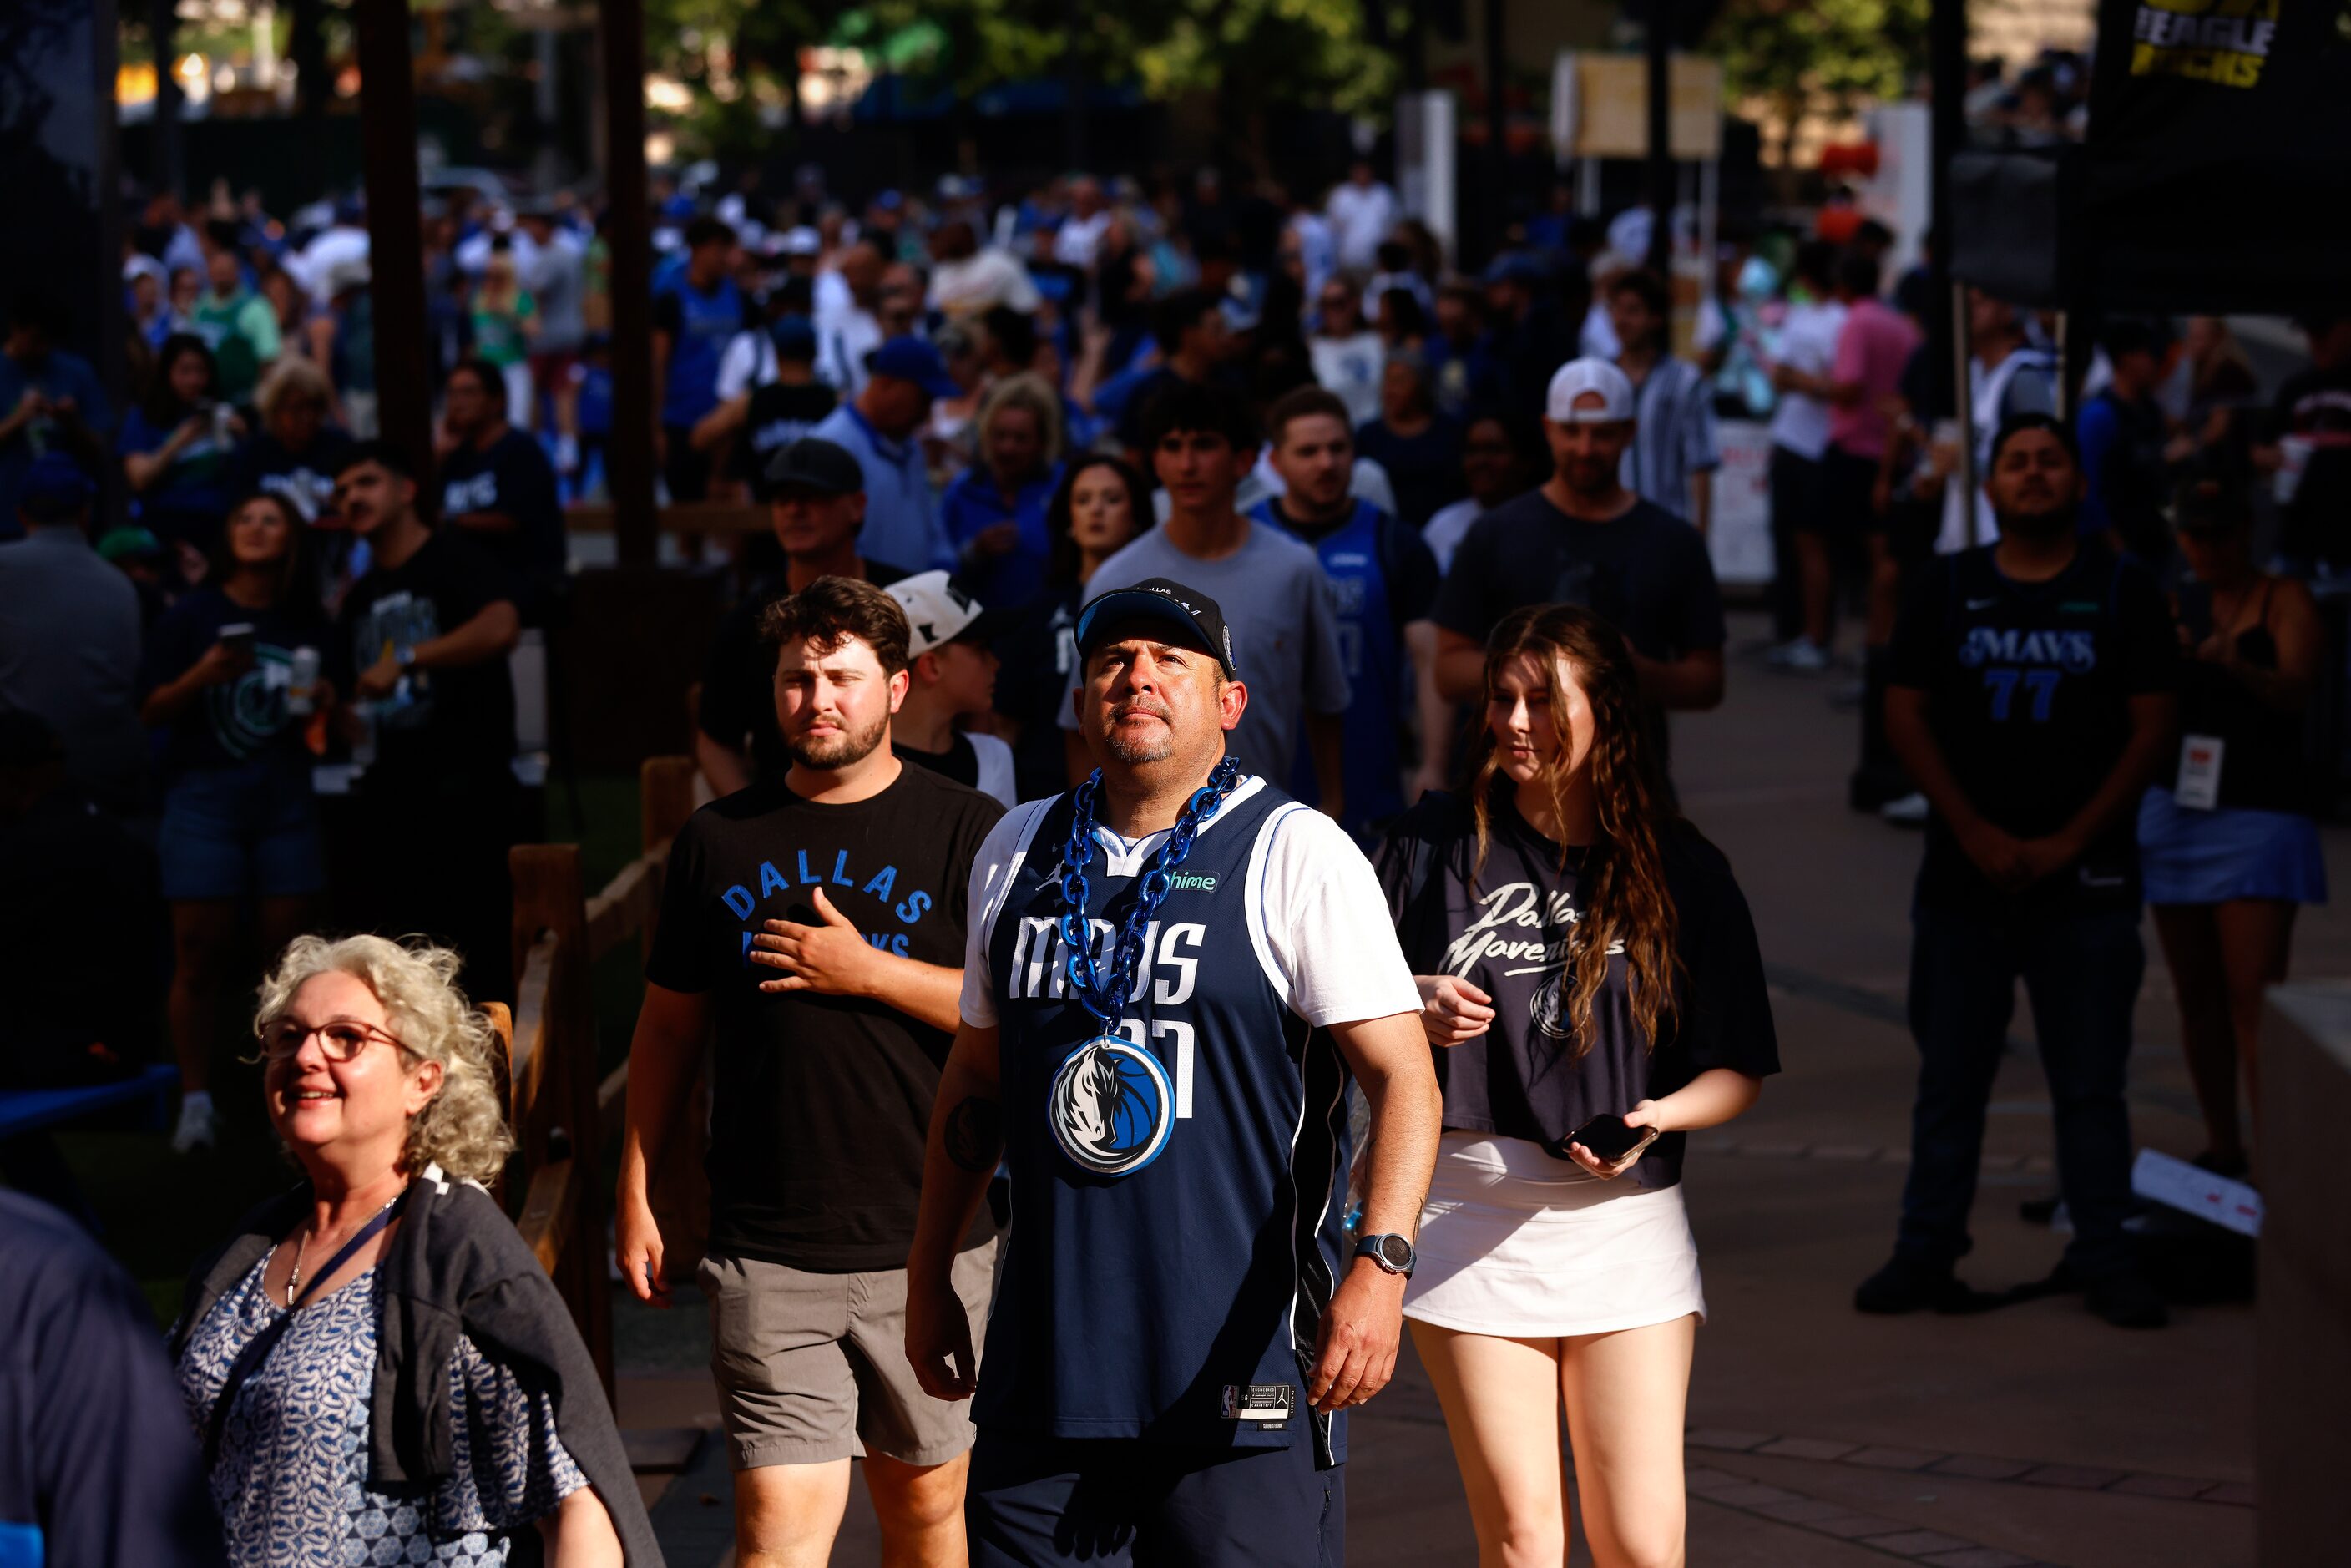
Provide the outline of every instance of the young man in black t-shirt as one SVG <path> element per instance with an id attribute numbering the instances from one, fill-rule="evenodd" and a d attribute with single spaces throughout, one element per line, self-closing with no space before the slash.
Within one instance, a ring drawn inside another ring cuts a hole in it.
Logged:
<path id="1" fill-rule="evenodd" d="M 463 529 L 510 576 L 525 624 L 543 624 L 548 601 L 560 587 L 566 566 L 565 532 L 554 468 L 534 436 L 509 424 L 504 375 L 486 361 L 468 359 L 454 367 L 444 382 L 444 426 L 447 441 L 439 455 L 440 523 Z"/>
<path id="2" fill-rule="evenodd" d="M 1690 525 L 1632 493 L 1619 480 L 1622 455 L 1635 436 L 1635 396 L 1630 382 L 1613 363 L 1586 357 L 1562 365 L 1550 385 L 1546 427 L 1556 471 L 1540 488 L 1489 512 L 1471 527 L 1458 548 L 1436 604 L 1438 686 L 1453 701 L 1478 701 L 1482 695 L 1485 639 L 1503 615 L 1526 604 L 1564 602 L 1588 607 L 1612 622 L 1632 644 L 1645 695 L 1664 709 L 1708 709 L 1722 700 L 1726 633 L 1720 594 L 1703 538 Z"/>
<path id="3" fill-rule="evenodd" d="M 1550 384 L 1544 424 L 1555 471 L 1542 486 L 1483 515 L 1462 538 L 1435 601 L 1437 687 L 1456 703 L 1483 701 L 1484 642 L 1509 612 L 1529 604 L 1570 603 L 1591 609 L 1616 625 L 1632 647 L 1653 748 L 1661 767 L 1669 754 L 1666 711 L 1712 709 L 1723 700 L 1727 631 L 1720 593 L 1703 535 L 1686 522 L 1621 484 L 1622 459 L 1637 434 L 1635 392 L 1628 377 L 1608 361 L 1586 357 L 1562 365 Z"/>
<path id="4" fill-rule="evenodd" d="M 521 625 L 509 578 L 467 536 L 454 528 L 428 528 L 415 511 L 416 482 L 407 456 L 385 443 L 353 447 L 336 482 L 336 510 L 371 553 L 371 570 L 352 586 L 342 605 L 330 674 L 336 691 L 349 694 L 356 739 L 371 749 L 353 789 L 367 821 L 355 840 L 358 863 L 344 887 L 359 923 L 384 934 L 427 933 L 446 940 L 466 956 L 465 985 L 476 999 L 510 996 L 510 883 L 506 855 L 517 831 L 515 701 L 507 661 Z"/>
<path id="5" fill-rule="evenodd" d="M 2124 1091 L 2134 1004 L 2143 973 L 2135 824 L 2137 800 L 2173 745 L 2177 644 L 2168 610 L 2150 575 L 2076 533 L 2082 476 L 2069 431 L 2049 414 L 2015 415 L 1994 436 L 1987 486 L 2001 541 L 1938 559 L 1923 575 L 1896 626 L 1886 706 L 1888 740 L 1935 810 L 1916 893 L 1908 1011 L 1923 1061 L 1913 1116 L 1912 1159 L 1894 1260 L 1858 1289 L 1855 1305 L 1865 1312 L 1964 1311 L 1978 1301 L 1952 1271 L 1965 1252 L 1985 1117 L 2021 977 L 2030 998 L 2051 1097 L 2061 1183 L 2075 1231 L 2062 1271 L 2102 1317 L 2120 1326 L 2159 1326 L 2165 1304 L 2139 1271 L 2123 1222 L 2129 1208 L 2132 1149 Z"/>
<path id="6" fill-rule="evenodd" d="M 697 1276 L 713 1311 L 716 1371 L 736 1477 L 737 1552 L 746 1561 L 824 1562 L 843 1512 L 851 1457 L 862 1449 L 890 1562 L 963 1562 L 962 1489 L 973 1435 L 967 1406 L 934 1402 L 918 1388 L 904 1351 L 904 1269 L 918 1206 L 927 1125 L 957 1016 L 970 867 L 1001 807 L 892 753 L 891 718 L 906 694 L 909 626 L 896 601 L 870 583 L 828 576 L 773 607 L 765 622 L 774 657 L 773 702 L 789 769 L 698 810 L 675 839 L 633 1045 L 617 1218 L 620 1267 L 640 1298 L 665 1305 L 670 1286 L 646 1178 L 678 1127 L 703 1040 L 715 1028 L 709 1253 Z M 952 1278 L 975 1326 L 987 1312 L 995 1240 L 983 1216 L 960 1238 Z"/>
<path id="7" fill-rule="evenodd" d="M 838 406 L 839 392 L 816 377 L 817 339 L 814 327 L 805 315 L 788 315 L 765 326 L 748 329 L 729 347 L 727 367 L 737 367 L 738 353 L 749 354 L 748 384 L 738 391 L 727 386 L 727 370 L 722 369 L 721 394 L 731 393 L 694 427 L 692 441 L 701 450 L 725 453 L 727 476 L 745 485 L 755 500 L 765 503 L 773 499 L 773 487 L 767 476 L 768 466 L 783 448 L 806 436 Z"/>
<path id="8" fill-rule="evenodd" d="M 778 727 L 771 687 L 774 661 L 760 634 L 762 620 L 772 604 L 826 576 L 852 578 L 883 587 L 906 575 L 902 568 L 862 558 L 857 546 L 867 507 L 863 471 L 852 455 L 833 442 L 805 436 L 775 453 L 767 470 L 772 526 L 788 564 L 782 575 L 760 582 L 721 620 L 707 657 L 697 714 L 696 760 L 717 795 L 731 794 L 755 781 L 779 778 L 790 760 Z"/>

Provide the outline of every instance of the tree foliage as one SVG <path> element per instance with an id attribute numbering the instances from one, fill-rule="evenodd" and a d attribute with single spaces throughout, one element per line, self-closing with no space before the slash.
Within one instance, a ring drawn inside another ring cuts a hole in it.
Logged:
<path id="1" fill-rule="evenodd" d="M 1929 0 L 1729 0 L 1707 35 L 1703 47 L 1721 60 L 1729 93 L 1768 100 L 1785 137 L 1792 135 L 1795 122 L 1810 110 L 1846 115 L 1865 99 L 1898 98 L 1910 78 L 1926 68 Z"/>
<path id="2" fill-rule="evenodd" d="M 1061 75 L 1071 59 L 1090 82 L 1136 88 L 1155 100 L 1209 94 L 1222 131 L 1241 141 L 1259 106 L 1300 101 L 1354 113 L 1383 115 L 1398 78 L 1395 60 L 1370 35 L 1362 0 L 647 0 L 648 63 L 685 85 L 693 100 L 679 127 L 699 152 L 746 150 L 757 133 L 754 99 L 789 99 L 795 89 L 788 78 L 800 47 L 838 43 L 889 55 L 883 64 L 924 88 L 969 99 L 990 85 Z"/>

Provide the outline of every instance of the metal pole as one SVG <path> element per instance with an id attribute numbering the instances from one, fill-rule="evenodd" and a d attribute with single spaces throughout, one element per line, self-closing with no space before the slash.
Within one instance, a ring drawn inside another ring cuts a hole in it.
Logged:
<path id="1" fill-rule="evenodd" d="M 1928 326 L 1937 363 L 1951 367 L 1959 399 L 1950 410 L 1927 411 L 1938 413 L 1963 411 L 1968 402 L 1964 350 L 1957 347 L 1964 335 L 1964 300 L 1958 298 L 1949 259 L 1952 252 L 1950 170 L 1952 159 L 1965 143 L 1964 94 L 1969 33 L 1965 0 L 1932 0 L 1929 22 L 1930 88 L 1930 225 L 1933 243 L 1928 259 L 1932 298 L 1952 301 L 1950 312 L 1930 313 Z"/>
<path id="2" fill-rule="evenodd" d="M 1934 352 L 1946 367 L 1953 401 L 1949 412 L 1959 422 L 1959 447 L 1958 468 L 1949 481 L 1960 484 L 1966 539 L 1980 544 L 1967 295 L 1949 266 L 1952 248 L 1950 169 L 1953 157 L 1965 142 L 1964 94 L 1969 33 L 1965 0 L 1932 0 L 1929 20 L 1931 210 L 1930 297 L 1947 301 L 1947 308 L 1928 320 Z"/>
<path id="3" fill-rule="evenodd" d="M 361 82 L 361 152 L 365 183 L 377 388 L 381 432 L 416 465 L 425 493 L 431 494 L 431 396 L 417 160 L 417 122 L 409 35 L 410 18 L 406 0 L 358 0 L 352 8 Z"/>
<path id="4" fill-rule="evenodd" d="M 152 139 L 150 152 L 150 175 L 158 188 L 183 197 L 184 172 L 182 126 L 183 93 L 176 78 L 176 0 L 149 0 L 149 32 L 157 76 Z"/>
<path id="5" fill-rule="evenodd" d="M 1646 37 L 1647 145 L 1646 193 L 1654 219 L 1646 265 L 1663 276 L 1670 266 L 1671 218 L 1675 190 L 1675 167 L 1670 137 L 1670 65 L 1673 42 L 1673 0 L 1649 0 Z"/>
<path id="6" fill-rule="evenodd" d="M 610 481 L 618 559 L 624 566 L 651 567 L 656 560 L 652 369 L 651 241 L 645 160 L 644 46 L 642 0 L 603 0 L 597 12 L 607 123 L 607 189 L 610 204 L 611 338 L 616 413 L 610 461 Z"/>
<path id="7" fill-rule="evenodd" d="M 1063 164 L 1065 172 L 1074 172 L 1086 166 L 1085 75 L 1079 41 L 1085 16 L 1082 0 L 1063 0 L 1062 14 L 1063 41 L 1062 52 L 1063 121 Z"/>
<path id="8" fill-rule="evenodd" d="M 1954 475 L 1945 482 L 1959 484 L 1965 539 L 1970 547 L 1987 542 L 1981 536 L 1975 455 L 1976 448 L 1971 371 L 1972 350 L 1967 287 L 1954 280 L 1949 296 L 1951 340 L 1954 344 L 1952 384 L 1959 436 L 1958 462 Z"/>
<path id="9" fill-rule="evenodd" d="M 1488 123 L 1487 222 L 1484 226 L 1489 241 L 1489 254 L 1498 252 L 1503 247 L 1508 231 L 1509 157 L 1506 89 L 1508 64 L 1506 0 L 1487 0 L 1483 8 L 1483 33 Z"/>

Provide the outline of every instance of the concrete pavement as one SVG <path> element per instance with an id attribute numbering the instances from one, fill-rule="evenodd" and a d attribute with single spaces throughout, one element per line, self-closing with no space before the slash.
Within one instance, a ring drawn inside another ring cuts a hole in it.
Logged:
<path id="1" fill-rule="evenodd" d="M 1675 768 L 1687 813 L 1729 853 L 1753 908 L 1772 980 L 1784 1071 L 1740 1124 L 1692 1140 L 1686 1183 L 1709 1300 L 1689 1403 L 1690 1562 L 1713 1568 L 1832 1568 L 1900 1561 L 1964 1568 L 2048 1563 L 2072 1568 L 2236 1568 L 2254 1562 L 2251 1472 L 2252 1308 L 2242 1304 L 2180 1308 L 2169 1330 L 2134 1333 L 2109 1328 L 2065 1296 L 1970 1318 L 1868 1319 L 1851 1311 L 1852 1287 L 1888 1255 L 1904 1165 L 1914 1052 L 1901 1014 L 1917 837 L 1844 809 L 1856 721 L 1827 704 L 1831 681 L 1777 675 L 1738 661 L 1724 710 L 1676 721 Z M 1350 1469 L 1349 1561 L 1358 1568 L 1475 1563 L 1467 1511 L 1432 1391 L 1409 1357 L 1396 1385 L 1357 1416 Z M 1995 1098 L 1968 1278 L 1995 1287 L 2045 1274 L 2062 1240 L 2016 1218 L 2015 1200 L 2053 1189 L 2051 1134 L 2028 1011 L 2021 1006 Z M 2151 928 L 2132 1076 L 2134 1131 L 2139 1144 L 2187 1156 L 2201 1146 L 2168 982 Z M 710 1418 L 698 1313 L 656 1323 L 624 1313 L 622 1420 L 635 1426 Z M 725 1555 L 726 1474 L 714 1443 L 656 1505 L 674 1565 L 704 1568 Z M 2305 913 L 2294 947 L 2297 977 L 2351 976 L 2351 920 L 2322 909 Z M 879 1544 L 860 1488 L 833 1561 L 875 1563 Z M 1761 634 L 1760 620 L 1739 619 L 1733 642 Z"/>

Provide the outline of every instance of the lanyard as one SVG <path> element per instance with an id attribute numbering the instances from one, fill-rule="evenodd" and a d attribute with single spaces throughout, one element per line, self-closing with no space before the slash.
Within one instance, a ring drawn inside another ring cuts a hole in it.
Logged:
<path id="1" fill-rule="evenodd" d="M 208 1419 L 204 1445 L 204 1470 L 208 1476 L 215 1466 L 228 1412 L 244 1384 L 265 1364 L 278 1342 L 292 1326 L 297 1310 L 307 1303 L 320 1284 L 348 1263 L 365 1244 L 384 1231 L 403 1209 L 409 1192 L 405 1190 L 363 1225 L 299 1292 L 287 1309 L 266 1325 L 238 1354 L 231 1366 Z"/>

